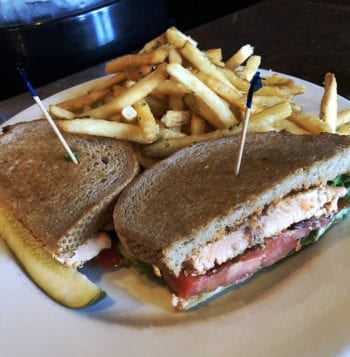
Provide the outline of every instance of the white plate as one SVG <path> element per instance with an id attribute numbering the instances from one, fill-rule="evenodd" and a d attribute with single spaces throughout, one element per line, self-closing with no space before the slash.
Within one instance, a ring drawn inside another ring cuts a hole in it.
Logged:
<path id="1" fill-rule="evenodd" d="M 350 310 L 349 306 L 350 288 L 350 236 L 350 218 L 332 228 L 320 242 L 276 266 L 261 273 L 249 282 L 215 300 L 208 305 L 190 313 L 173 313 L 167 304 L 169 293 L 128 269 L 111 272 L 102 272 L 94 267 L 84 269 L 107 293 L 109 297 L 94 307 L 81 311 L 68 310 L 53 302 L 34 285 L 21 270 L 2 241 L 0 241 L 0 307 L 0 356 L 34 355 L 39 356 L 80 356 L 115 355 L 138 356 L 258 356 L 287 356 L 304 355 L 311 356 L 348 355 L 350 351 Z M 318 113 L 322 88 L 296 78 L 297 83 L 305 85 L 306 94 L 297 98 L 306 112 Z M 92 85 L 88 83 L 57 94 L 45 100 L 46 104 L 60 101 Z M 24 120 L 30 120 L 41 116 L 34 105 L 14 117 L 5 125 Z M 339 96 L 339 109 L 350 108 L 350 102 Z"/>

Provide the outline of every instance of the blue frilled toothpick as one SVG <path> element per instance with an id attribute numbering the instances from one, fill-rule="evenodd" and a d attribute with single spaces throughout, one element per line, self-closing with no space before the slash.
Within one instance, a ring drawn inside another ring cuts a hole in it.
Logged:
<path id="1" fill-rule="evenodd" d="M 79 164 L 77 159 L 70 148 L 68 144 L 62 135 L 51 117 L 43 104 L 34 88 L 32 86 L 28 79 L 24 70 L 24 69 L 17 65 L 17 69 L 34 100 L 37 104 L 48 121 L 58 138 L 64 147 L 66 151 L 71 159 L 75 164 Z"/>
<path id="2" fill-rule="evenodd" d="M 243 123 L 243 130 L 242 128 L 240 147 L 237 159 L 236 168 L 236 176 L 240 175 L 239 174 L 242 159 L 245 142 L 247 131 L 250 115 L 252 104 L 253 98 L 253 94 L 262 87 L 262 82 L 260 76 L 260 72 L 256 72 L 251 81 L 249 90 L 247 95 L 246 108 L 245 115 Z"/>

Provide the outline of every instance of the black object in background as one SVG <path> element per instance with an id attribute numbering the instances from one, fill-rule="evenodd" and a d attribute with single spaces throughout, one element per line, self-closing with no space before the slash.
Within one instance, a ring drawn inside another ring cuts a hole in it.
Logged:
<path id="1" fill-rule="evenodd" d="M 192 28 L 213 20 L 229 14 L 233 12 L 256 3 L 260 0 L 187 0 L 171 0 L 171 8 L 176 24 L 180 29 L 185 30 Z"/>
<path id="2" fill-rule="evenodd" d="M 29 77 L 35 87 L 40 86 L 82 70 L 117 56 L 135 50 L 145 42 L 156 36 L 172 25 L 173 20 L 168 0 L 114 0 L 98 8 L 92 9 L 84 13 L 70 15 L 65 17 L 42 20 L 38 20 L 34 23 L 0 28 L 1 55 L 0 60 L 0 101 L 26 91 L 26 90 L 16 70 L 16 62 L 20 62 L 25 67 Z"/>

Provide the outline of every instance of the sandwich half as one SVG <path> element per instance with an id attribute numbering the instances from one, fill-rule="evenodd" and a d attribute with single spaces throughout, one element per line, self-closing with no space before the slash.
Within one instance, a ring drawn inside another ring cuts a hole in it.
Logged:
<path id="1" fill-rule="evenodd" d="M 68 160 L 64 149 L 46 120 L 37 120 L 4 128 L 4 134 L 0 136 L 0 234 L 13 250 L 17 248 L 10 243 L 19 236 L 18 232 L 10 229 L 15 227 L 26 230 L 25 236 L 29 235 L 43 247 L 49 257 L 58 261 L 60 265 L 77 268 L 95 256 L 102 250 L 110 246 L 110 239 L 107 235 L 97 233 L 106 224 L 112 221 L 114 207 L 117 197 L 122 190 L 138 173 L 138 164 L 132 149 L 127 143 L 111 139 L 89 136 L 81 136 L 65 133 L 65 138 L 72 150 L 78 156 L 79 164 L 77 165 Z M 21 251 L 27 252 L 30 244 L 26 244 Z M 19 245 L 23 240 L 16 240 Z M 39 268 L 38 275 L 43 274 Z"/>
<path id="2" fill-rule="evenodd" d="M 128 254 L 153 266 L 173 293 L 173 305 L 178 311 L 191 308 L 228 287 L 243 281 L 261 269 L 271 265 L 319 238 L 333 224 L 348 212 L 347 175 L 350 171 L 350 138 L 333 134 L 321 134 L 317 136 L 270 132 L 269 133 L 248 134 L 239 177 L 235 175 L 235 165 L 239 144 L 239 137 L 234 136 L 194 145 L 182 150 L 143 173 L 119 197 L 114 213 L 115 228 L 122 244 Z"/>

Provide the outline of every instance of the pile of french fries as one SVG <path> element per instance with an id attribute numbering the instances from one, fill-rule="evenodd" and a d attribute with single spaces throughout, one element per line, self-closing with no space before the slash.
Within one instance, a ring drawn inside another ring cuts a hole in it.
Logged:
<path id="1" fill-rule="evenodd" d="M 119 57 L 107 63 L 105 69 L 108 76 L 85 94 L 50 106 L 50 113 L 58 120 L 58 127 L 67 132 L 110 137 L 135 143 L 134 148 L 141 165 L 147 168 L 157 161 L 170 155 L 181 148 L 203 141 L 239 133 L 242 129 L 247 96 L 251 80 L 261 64 L 261 57 L 254 54 L 254 48 L 250 45 L 243 46 L 227 60 L 223 60 L 220 47 L 204 51 L 199 49 L 197 42 L 174 27 L 170 27 L 166 32 L 149 42 L 137 53 Z M 350 109 L 338 113 L 337 102 L 337 86 L 335 76 L 331 73 L 326 73 L 324 84 L 324 92 L 320 105 L 319 117 L 304 112 L 294 101 L 294 96 L 304 93 L 304 88 L 295 84 L 294 80 L 276 73 L 263 78 L 263 87 L 254 94 L 252 110 L 248 128 L 249 132 L 258 132 L 286 130 L 296 134 L 328 132 L 343 134 L 350 134 Z"/>

